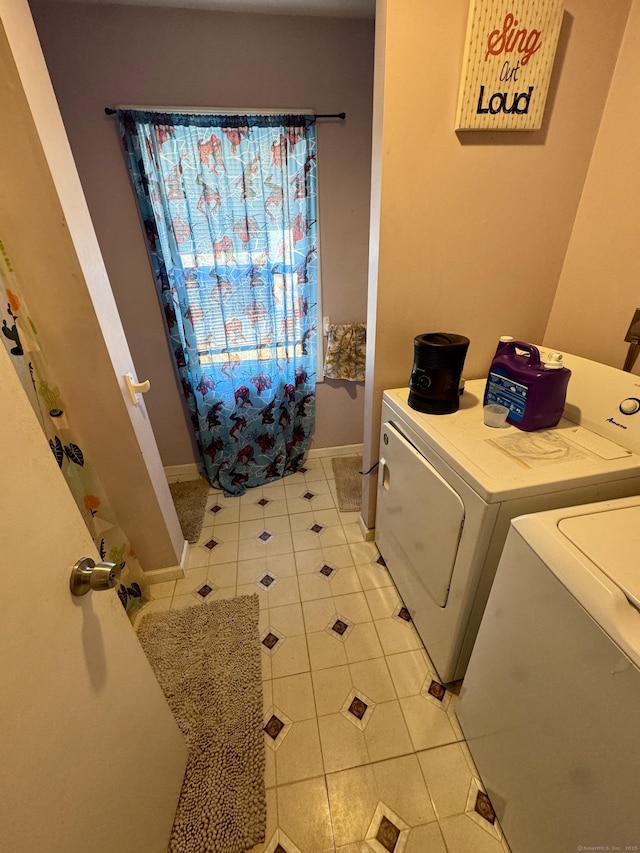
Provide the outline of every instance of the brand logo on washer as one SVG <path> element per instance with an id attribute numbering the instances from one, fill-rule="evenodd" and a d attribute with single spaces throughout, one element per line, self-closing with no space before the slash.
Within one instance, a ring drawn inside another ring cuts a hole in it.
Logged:
<path id="1" fill-rule="evenodd" d="M 606 418 L 606 422 L 610 423 L 622 429 L 627 429 L 627 426 L 620 423 L 614 420 L 615 419 L 611 417 L 607 419 Z"/>

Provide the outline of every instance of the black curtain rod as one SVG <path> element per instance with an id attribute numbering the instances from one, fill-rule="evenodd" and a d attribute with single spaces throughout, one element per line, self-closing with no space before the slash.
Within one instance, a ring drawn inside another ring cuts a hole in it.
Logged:
<path id="1" fill-rule="evenodd" d="M 316 114 L 314 118 L 318 119 L 333 118 L 337 118 L 343 120 L 347 117 L 345 112 L 334 114 Z M 114 115 L 118 112 L 115 108 L 106 107 L 104 110 L 105 114 L 110 115 Z"/>

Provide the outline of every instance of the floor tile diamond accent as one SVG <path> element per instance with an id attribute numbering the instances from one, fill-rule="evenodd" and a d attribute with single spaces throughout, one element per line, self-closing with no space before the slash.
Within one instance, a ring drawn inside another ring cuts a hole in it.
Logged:
<path id="1" fill-rule="evenodd" d="M 285 727 L 285 723 L 273 714 L 264 727 L 264 731 L 275 741 Z"/>
<path id="2" fill-rule="evenodd" d="M 219 505 L 220 504 L 216 504 L 209 508 L 208 512 L 209 512 L 214 515 L 216 515 L 224 509 L 225 508 Z"/>
<path id="3" fill-rule="evenodd" d="M 396 847 L 400 834 L 400 830 L 385 816 L 383 816 L 375 838 L 389 853 L 393 853 Z"/>
<path id="4" fill-rule="evenodd" d="M 351 690 L 344 703 L 340 712 L 344 718 L 361 731 L 365 730 L 372 716 L 376 704 L 357 687 Z"/>
<path id="5" fill-rule="evenodd" d="M 479 814 L 492 825 L 494 825 L 496 820 L 496 815 L 489 798 L 484 792 L 478 790 L 475 807 L 475 811 Z"/>
<path id="6" fill-rule="evenodd" d="M 338 613 L 336 613 L 331 619 L 325 630 L 335 639 L 345 642 L 347 638 L 351 633 L 354 626 L 347 618 Z"/>
<path id="7" fill-rule="evenodd" d="M 410 831 L 410 827 L 392 810 L 381 801 L 377 807 L 366 835 L 365 840 L 370 848 L 381 853 L 400 853 L 405 848 Z"/>
<path id="8" fill-rule="evenodd" d="M 265 745 L 269 747 L 272 751 L 277 751 L 288 734 L 292 730 L 293 723 L 279 708 L 272 706 L 267 712 L 264 717 L 265 723 L 263 729 L 265 733 Z"/>
<path id="9" fill-rule="evenodd" d="M 256 502 L 256 504 L 262 507 L 263 507 L 267 506 L 270 502 L 271 501 L 263 497 Z"/>
<path id="10" fill-rule="evenodd" d="M 386 562 L 382 556 L 381 554 L 375 562 L 380 565 L 384 567 L 388 566 L 387 565 Z"/>
<path id="11" fill-rule="evenodd" d="M 262 650 L 272 656 L 282 648 L 287 638 L 270 625 L 263 633 L 261 637 L 261 644 Z"/>
<path id="12" fill-rule="evenodd" d="M 277 577 L 267 572 L 259 578 L 257 582 L 259 586 L 265 589 L 269 589 L 278 581 Z"/>
<path id="13" fill-rule="evenodd" d="M 409 610 L 404 606 L 400 608 L 400 609 L 397 615 L 399 618 L 407 622 L 411 622 L 411 616 Z"/>
<path id="14" fill-rule="evenodd" d="M 204 543 L 202 547 L 209 552 L 213 551 L 214 548 L 220 544 L 222 544 L 220 542 L 212 538 L 213 539 L 211 539 Z"/>
<path id="15" fill-rule="evenodd" d="M 273 534 L 267 530 L 264 530 L 256 537 L 260 540 L 265 543 L 269 541 L 272 537 L 273 539 Z"/>
<path id="16" fill-rule="evenodd" d="M 428 674 L 423 684 L 420 692 L 423 698 L 442 711 L 448 711 L 454 693 L 433 677 L 433 674 Z"/>
<path id="17" fill-rule="evenodd" d="M 305 500 L 310 501 L 315 497 L 315 494 L 309 491 L 306 492 L 306 493 L 301 496 L 305 499 Z"/>
<path id="18" fill-rule="evenodd" d="M 270 651 L 271 651 L 280 640 L 277 636 L 270 632 L 269 632 L 261 641 L 264 646 Z"/>
<path id="19" fill-rule="evenodd" d="M 427 692 L 433 696 L 437 699 L 442 702 L 444 700 L 446 693 L 446 689 L 443 685 L 436 681 L 432 680 L 429 687 Z"/>
<path id="20" fill-rule="evenodd" d="M 334 578 L 337 571 L 335 567 L 327 563 L 323 563 L 316 571 L 319 575 L 327 580 L 330 580 Z"/>
<path id="21" fill-rule="evenodd" d="M 197 589 L 196 592 L 197 595 L 204 599 L 211 593 L 214 591 L 214 587 L 213 587 L 207 583 L 205 583 Z"/>
<path id="22" fill-rule="evenodd" d="M 312 532 L 319 534 L 324 530 L 323 526 L 317 523 L 315 523 L 308 529 Z"/>
<path id="23" fill-rule="evenodd" d="M 359 720 L 362 720 L 367 710 L 368 706 L 363 700 L 356 696 L 352 701 L 348 709 L 349 712 Z"/>
<path id="24" fill-rule="evenodd" d="M 264 849 L 264 853 L 301 853 L 301 851 L 281 829 L 277 829 L 269 844 Z"/>
<path id="25" fill-rule="evenodd" d="M 492 805 L 488 796 L 484 791 L 480 782 L 476 777 L 472 777 L 469 788 L 466 807 L 465 814 L 486 832 L 497 840 L 502 841 L 502 832 Z"/>
<path id="26" fill-rule="evenodd" d="M 305 474 L 309 469 L 303 466 L 302 466 L 297 469 L 299 473 Z"/>

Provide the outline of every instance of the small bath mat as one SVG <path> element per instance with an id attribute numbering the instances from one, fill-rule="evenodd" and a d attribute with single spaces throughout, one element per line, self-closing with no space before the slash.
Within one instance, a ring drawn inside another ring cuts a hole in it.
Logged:
<path id="1" fill-rule="evenodd" d="M 230 599 L 222 599 L 180 610 L 152 613 L 143 618 L 138 629 L 139 638 L 188 746 L 189 756 L 168 853 L 243 853 L 264 839 L 266 824 L 266 802 L 264 780 L 265 759 L 260 641 L 258 632 L 259 600 L 257 594 Z"/>
<path id="2" fill-rule="evenodd" d="M 207 497 L 209 490 L 209 484 L 202 478 L 175 483 L 169 486 L 184 537 L 190 543 L 197 543 L 202 527 Z"/>
<path id="3" fill-rule="evenodd" d="M 363 456 L 338 456 L 331 459 L 331 463 L 336 483 L 337 496 L 339 510 L 345 512 L 352 512 L 359 511 L 361 507 L 362 476 L 358 472 L 362 470 Z"/>

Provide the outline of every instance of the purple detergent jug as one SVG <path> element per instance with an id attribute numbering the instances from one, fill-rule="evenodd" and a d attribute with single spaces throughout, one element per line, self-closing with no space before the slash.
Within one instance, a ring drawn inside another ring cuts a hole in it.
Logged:
<path id="1" fill-rule="evenodd" d="M 543 361 L 537 347 L 521 341 L 501 341 L 491 365 L 485 389 L 484 404 L 493 403 L 505 406 L 510 410 L 506 421 L 522 430 L 531 431 L 553 427 L 559 422 L 564 409 L 567 387 L 571 371 L 564 366 L 562 353 L 549 351 Z"/>

